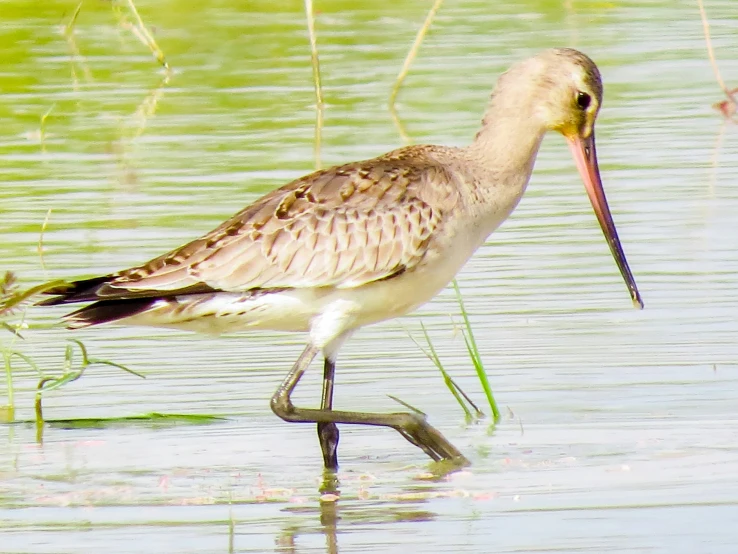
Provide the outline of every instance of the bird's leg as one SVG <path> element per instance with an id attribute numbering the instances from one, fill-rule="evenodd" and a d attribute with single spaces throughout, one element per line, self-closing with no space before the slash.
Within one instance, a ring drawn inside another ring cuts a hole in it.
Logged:
<path id="1" fill-rule="evenodd" d="M 270 403 L 273 412 L 282 419 L 289 422 L 368 425 L 390 427 L 396 430 L 410 442 L 420 448 L 435 461 L 448 460 L 459 466 L 469 464 L 468 460 L 438 431 L 428 423 L 422 415 L 414 413 L 400 413 L 382 414 L 340 411 L 335 411 L 328 409 L 317 409 L 297 408 L 292 404 L 291 395 L 307 368 L 318 352 L 318 348 L 308 345 L 296 362 L 273 396 Z"/>
<path id="2" fill-rule="evenodd" d="M 274 413 L 283 419 L 288 420 L 282 415 L 288 415 L 292 413 L 296 410 L 293 405 L 290 397 L 295 388 L 309 366 L 317 354 L 319 349 L 314 346 L 308 345 L 295 363 L 286 377 L 272 397 L 270 403 L 272 409 Z"/>
<path id="3" fill-rule="evenodd" d="M 337 471 L 338 467 L 337 450 L 339 439 L 339 432 L 335 422 L 317 422 L 317 429 L 324 461 L 324 465 L 327 470 L 333 471 Z M 321 411 L 331 411 L 333 406 L 333 398 L 335 367 L 335 361 L 326 355 L 324 363 L 324 372 L 321 405 Z"/>

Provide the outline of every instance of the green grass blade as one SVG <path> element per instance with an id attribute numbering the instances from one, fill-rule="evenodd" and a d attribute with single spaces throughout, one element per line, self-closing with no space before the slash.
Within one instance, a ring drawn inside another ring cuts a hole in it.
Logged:
<path id="1" fill-rule="evenodd" d="M 12 372 L 12 367 L 10 354 L 7 352 L 3 352 L 4 363 L 5 367 L 6 375 L 8 406 L 9 417 L 12 417 L 14 410 L 14 390 Z"/>
<path id="2" fill-rule="evenodd" d="M 41 371 L 35 362 L 28 356 L 18 351 L 14 350 L 8 353 L 9 358 L 16 357 L 20 359 L 25 362 L 28 366 L 41 375 Z"/>
<path id="3" fill-rule="evenodd" d="M 105 360 L 94 358 L 89 358 L 89 364 L 98 364 L 111 366 L 120 369 L 124 371 L 140 378 L 145 379 L 146 377 L 145 375 L 135 371 L 121 364 L 107 360 Z"/>
<path id="4" fill-rule="evenodd" d="M 80 340 L 76 339 L 68 339 L 68 343 L 69 342 L 76 344 L 79 348 L 81 352 L 82 358 L 82 366 L 83 368 L 91 364 L 90 363 L 87 350 L 84 344 Z M 70 363 L 71 361 L 71 355 L 70 357 Z"/>
<path id="5" fill-rule="evenodd" d="M 163 414 L 154 412 L 146 414 L 131 416 L 100 418 L 50 419 L 45 421 L 46 425 L 53 428 L 68 429 L 80 429 L 91 428 L 98 429 L 113 428 L 136 427 L 163 428 L 190 425 L 208 425 L 220 423 L 227 421 L 225 417 L 203 414 Z"/>
<path id="6" fill-rule="evenodd" d="M 441 373 L 445 384 L 465 414 L 465 418 L 469 423 L 474 419 L 473 415 L 464 402 L 457 389 L 458 388 L 443 366 L 432 343 L 431 339 L 423 323 L 421 321 L 421 328 L 430 351 L 426 351 L 415 339 L 412 335 L 409 336 L 416 345 L 433 363 L 437 367 Z"/>
<path id="7" fill-rule="evenodd" d="M 2 321 L 1 323 L 0 321 L 0 327 L 1 327 L 7 330 L 15 336 L 23 340 L 25 340 L 25 339 L 19 332 L 17 328 L 12 326 L 6 322 Z"/>
<path id="8" fill-rule="evenodd" d="M 84 374 L 84 369 L 79 369 L 81 370 L 68 372 L 58 378 L 46 378 L 41 380 L 38 387 L 38 394 L 46 393 L 59 388 L 67 384 L 80 378 Z M 52 383 L 48 385 L 47 383 Z"/>
<path id="9" fill-rule="evenodd" d="M 76 339 L 67 339 L 71 342 L 77 345 L 80 349 L 82 356 L 82 369 L 85 369 L 87 366 L 95 364 L 106 365 L 120 369 L 137 377 L 145 379 L 145 375 L 137 372 L 121 364 L 104 359 L 94 358 L 90 358 L 86 347 L 82 342 Z"/>
<path id="10" fill-rule="evenodd" d="M 479 380 L 481 384 L 493 415 L 493 421 L 496 423 L 500 420 L 501 416 L 496 402 L 485 370 L 482 363 L 480 354 L 474 336 L 471 325 L 457 281 L 454 278 L 453 285 L 464 322 L 465 327 L 464 338 L 467 348 L 469 354 L 476 371 Z"/>

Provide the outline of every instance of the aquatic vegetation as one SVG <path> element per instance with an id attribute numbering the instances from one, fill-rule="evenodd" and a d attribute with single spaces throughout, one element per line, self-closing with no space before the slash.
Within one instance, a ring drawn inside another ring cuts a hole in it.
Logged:
<path id="1" fill-rule="evenodd" d="M 65 283 L 60 280 L 44 283 L 24 290 L 20 288 L 17 277 L 13 271 L 6 271 L 0 278 L 0 326 L 11 334 L 9 342 L 0 337 L 0 351 L 4 364 L 7 393 L 7 404 L 0 406 L 0 422 L 10 423 L 15 421 L 15 390 L 13 372 L 17 367 L 16 363 L 21 363 L 36 372 L 39 380 L 36 388 L 35 405 L 37 436 L 40 442 L 44 423 L 42 405 L 42 399 L 44 394 L 62 387 L 80 378 L 90 365 L 106 365 L 118 368 L 139 377 L 145 377 L 121 364 L 107 360 L 90 357 L 84 343 L 75 339 L 68 339 L 60 370 L 50 373 L 46 371 L 30 356 L 24 353 L 18 346 L 17 340 L 25 340 L 20 331 L 28 328 L 25 319 L 27 306 L 26 301 L 38 294 Z M 82 357 L 79 363 L 75 363 L 75 352 L 78 348 Z M 12 322 L 8 319 L 17 314 L 19 320 Z"/>

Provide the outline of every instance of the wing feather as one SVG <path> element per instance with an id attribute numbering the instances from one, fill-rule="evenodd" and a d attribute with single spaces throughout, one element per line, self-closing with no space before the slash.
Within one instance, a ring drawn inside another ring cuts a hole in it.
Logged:
<path id="1" fill-rule="evenodd" d="M 145 291 L 173 294 L 194 286 L 206 286 L 216 290 L 241 291 L 264 288 L 355 287 L 412 269 L 422 262 L 433 235 L 443 223 L 445 210 L 452 209 L 457 199 L 453 178 L 431 159 L 416 158 L 409 164 L 390 155 L 381 158 L 332 168 L 306 176 L 268 194 L 201 238 L 138 267 L 115 274 L 98 291 L 98 297 L 110 298 L 140 295 Z"/>

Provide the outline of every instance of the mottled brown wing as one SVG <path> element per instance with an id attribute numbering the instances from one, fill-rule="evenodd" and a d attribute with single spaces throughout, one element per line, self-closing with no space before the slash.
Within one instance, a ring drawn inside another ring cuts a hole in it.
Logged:
<path id="1" fill-rule="evenodd" d="M 306 176 L 268 194 L 205 236 L 144 265 L 124 272 L 98 290 L 98 296 L 109 297 L 140 291 L 195 291 L 202 285 L 218 290 L 241 291 L 257 288 L 351 287 L 386 278 L 414 267 L 423 259 L 431 236 L 442 223 L 442 209 L 438 206 L 451 207 L 455 200 L 455 190 L 444 170 L 433 163 L 409 164 L 388 157 L 332 168 Z"/>

